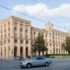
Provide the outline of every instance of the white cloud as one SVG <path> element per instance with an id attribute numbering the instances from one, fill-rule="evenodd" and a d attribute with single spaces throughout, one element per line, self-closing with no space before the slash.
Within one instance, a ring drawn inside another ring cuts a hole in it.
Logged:
<path id="1" fill-rule="evenodd" d="M 21 4 L 23 5 L 17 5 L 13 7 L 13 10 L 20 11 L 18 12 L 23 12 L 29 15 L 31 15 L 41 17 L 48 17 L 46 16 L 55 17 L 63 17 L 70 18 L 70 4 L 63 4 L 56 8 L 49 9 L 49 8 L 46 4 L 40 3 L 36 3 L 38 4 L 31 5 L 27 5 Z"/>
<path id="2" fill-rule="evenodd" d="M 70 22 L 68 22 L 66 23 L 56 24 L 54 25 L 54 29 L 58 29 L 57 30 L 65 32 L 66 31 L 67 33 L 70 29 Z"/>

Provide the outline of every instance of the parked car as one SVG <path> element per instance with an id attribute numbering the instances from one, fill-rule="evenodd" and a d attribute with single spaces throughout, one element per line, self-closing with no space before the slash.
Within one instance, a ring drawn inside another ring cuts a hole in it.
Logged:
<path id="1" fill-rule="evenodd" d="M 28 67 L 29 68 L 33 66 L 49 66 L 51 64 L 51 60 L 48 58 L 41 56 L 37 56 L 39 57 L 34 57 L 30 59 L 25 60 L 20 62 L 20 66 L 21 68 L 24 67 Z"/>

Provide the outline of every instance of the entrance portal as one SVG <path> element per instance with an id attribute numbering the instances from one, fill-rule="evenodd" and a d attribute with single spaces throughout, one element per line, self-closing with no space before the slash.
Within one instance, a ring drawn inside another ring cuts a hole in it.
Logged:
<path id="1" fill-rule="evenodd" d="M 20 56 L 23 56 L 23 47 L 20 47 Z"/>
<path id="2" fill-rule="evenodd" d="M 18 56 L 17 55 L 17 47 L 14 47 L 14 57 Z"/>
<path id="3" fill-rule="evenodd" d="M 28 47 L 26 47 L 26 57 L 28 57 Z"/>

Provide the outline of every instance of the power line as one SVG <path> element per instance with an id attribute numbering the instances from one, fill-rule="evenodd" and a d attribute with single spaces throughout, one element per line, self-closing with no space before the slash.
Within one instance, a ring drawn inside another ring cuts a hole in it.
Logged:
<path id="1" fill-rule="evenodd" d="M 5 9 L 13 11 L 12 10 L 15 12 L 28 17 L 35 19 L 40 21 L 45 22 L 44 20 L 31 16 L 28 15 L 24 13 L 11 9 L 2 5 L 0 5 L 0 7 Z"/>
<path id="2" fill-rule="evenodd" d="M 31 16 L 30 16 L 27 14 L 14 10 L 10 8 L 6 7 L 2 5 L 0 5 L 0 7 L 6 9 L 6 10 L 10 10 L 22 15 L 27 16 L 25 17 L 29 17 L 33 19 L 38 20 L 42 22 L 46 22 L 44 20 Z M 58 26 L 64 29 L 65 31 L 65 29 L 68 30 L 66 27 L 61 27 L 63 26 L 55 25 Z"/>

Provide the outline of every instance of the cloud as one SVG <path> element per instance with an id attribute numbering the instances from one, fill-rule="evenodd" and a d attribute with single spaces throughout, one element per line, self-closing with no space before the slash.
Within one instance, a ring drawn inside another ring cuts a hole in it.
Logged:
<path id="1" fill-rule="evenodd" d="M 56 24 L 54 25 L 54 29 L 56 29 L 60 31 L 67 32 L 70 30 L 70 22 L 68 22 L 66 23 Z"/>
<path id="2" fill-rule="evenodd" d="M 13 7 L 13 11 L 14 10 L 25 13 L 29 15 L 31 15 L 41 17 L 49 17 L 47 16 L 54 17 L 61 17 L 70 18 L 70 4 L 63 4 L 56 8 L 51 8 L 51 9 L 48 7 L 49 6 L 43 3 L 38 3 L 36 4 L 31 5 L 27 5 L 21 4 L 23 5 L 17 5 Z"/>

